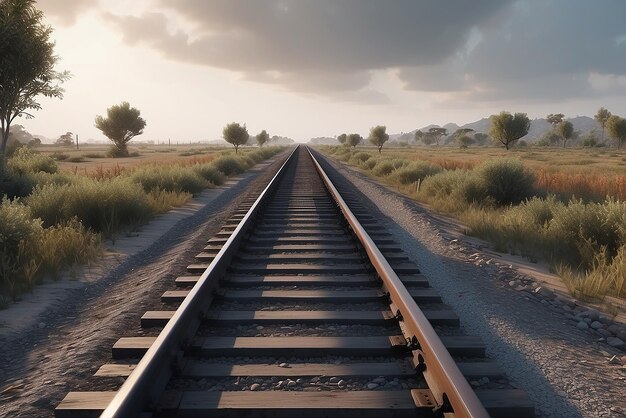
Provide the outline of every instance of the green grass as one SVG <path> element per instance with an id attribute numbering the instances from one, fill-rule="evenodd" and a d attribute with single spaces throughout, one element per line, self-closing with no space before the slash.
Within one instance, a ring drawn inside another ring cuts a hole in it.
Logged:
<path id="1" fill-rule="evenodd" d="M 133 171 L 130 177 L 132 181 L 141 185 L 146 192 L 157 190 L 161 190 L 175 192 L 185 192 L 193 194 L 197 194 L 209 186 L 208 182 L 190 167 L 172 166 L 143 166 Z"/>
<path id="2" fill-rule="evenodd" d="M 379 156 L 372 151 L 355 151 L 342 147 L 322 148 L 323 152 L 359 168 L 371 176 L 378 178 L 417 200 L 427 203 L 435 210 L 458 217 L 468 227 L 468 233 L 490 241 L 496 250 L 521 255 L 533 261 L 545 259 L 559 272 L 574 295 L 583 298 L 601 298 L 608 295 L 626 298 L 626 202 L 610 197 L 597 201 L 585 201 L 578 199 L 563 199 L 538 188 L 534 172 L 524 165 L 519 158 L 494 158 L 462 163 L 457 161 L 431 159 L 427 161 L 397 158 L 395 153 Z M 548 159 L 547 154 L 525 153 L 525 158 Z M 573 166 L 582 162 L 570 158 L 566 164 Z M 418 180 L 421 187 L 416 191 Z"/>
<path id="3" fill-rule="evenodd" d="M 43 227 L 41 220 L 33 217 L 29 207 L 17 201 L 11 201 L 5 198 L 0 204 L 0 281 L 3 291 L 15 299 L 21 294 L 30 290 L 45 277 L 58 278 L 61 271 L 64 267 L 88 262 L 95 259 L 100 253 L 100 239 L 98 235 L 86 228 L 76 219 L 54 225 L 48 228 Z"/>
<path id="4" fill-rule="evenodd" d="M 156 214 L 184 204 L 194 195 L 209 187 L 222 184 L 226 176 L 241 173 L 259 162 L 276 154 L 285 148 L 269 147 L 261 150 L 247 150 L 236 156 L 228 152 L 210 162 L 184 163 L 165 165 L 145 165 L 121 171 L 115 176 L 88 176 L 59 172 L 55 158 L 23 148 L 18 149 L 6 165 L 0 162 L 0 191 L 4 197 L 0 204 L 0 296 L 4 302 L 6 294 L 14 299 L 47 277 L 58 278 L 64 269 L 87 263 L 97 258 L 101 251 L 100 237 L 113 237 L 121 231 L 133 229 L 149 220 Z"/>

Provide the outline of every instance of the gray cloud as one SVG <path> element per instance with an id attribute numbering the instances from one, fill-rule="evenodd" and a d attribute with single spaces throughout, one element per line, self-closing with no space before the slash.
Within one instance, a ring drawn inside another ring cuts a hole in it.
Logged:
<path id="1" fill-rule="evenodd" d="M 398 0 L 391 2 L 372 0 L 251 0 L 245 1 L 155 0 L 155 12 L 138 17 L 106 15 L 108 19 L 120 28 L 127 43 L 149 45 L 170 59 L 239 72 L 245 79 L 277 85 L 289 90 L 346 100 L 380 103 L 388 99 L 383 93 L 374 91 L 370 85 L 372 71 L 393 69 L 407 90 L 458 92 L 460 99 L 494 101 L 515 98 L 545 100 L 605 94 L 590 83 L 590 73 L 617 78 L 626 74 L 626 31 L 622 22 L 626 13 L 626 0 L 604 0 L 593 2 L 586 0 L 482 0 L 476 1 Z M 186 22 L 177 26 L 173 22 Z"/>
<path id="2" fill-rule="evenodd" d="M 163 0 L 157 0 L 163 12 L 148 14 L 141 17 L 107 15 L 107 18 L 119 27 L 128 43 L 146 44 L 158 50 L 171 59 L 216 67 L 240 72 L 248 79 L 277 84 L 296 91 L 336 96 L 356 96 L 351 91 L 360 91 L 362 97 L 384 99 L 384 95 L 368 89 L 371 71 L 389 68 L 429 65 L 436 65 L 466 43 L 471 28 L 486 21 L 513 1 L 485 0 L 468 2 L 464 0 L 436 1 L 397 0 L 392 3 L 375 0 L 318 0 L 314 1 L 296 0 L 234 1 L 228 0 L 182 0 L 175 3 Z M 173 12 L 189 22 L 189 31 L 168 32 L 168 15 Z"/>
<path id="3" fill-rule="evenodd" d="M 424 67 L 406 69 L 400 74 L 409 89 L 420 90 L 431 83 L 444 89 L 464 91 L 468 99 L 475 100 L 496 101 L 517 98 L 546 101 L 609 94 L 612 92 L 595 89 L 591 81 L 593 73 L 613 77 L 626 75 L 626 42 L 621 42 L 626 31 L 622 18 L 626 15 L 626 2 L 619 0 L 604 0 L 600 2 L 589 2 L 585 0 L 552 1 L 536 0 L 519 1 L 507 16 L 500 24 L 482 28 L 480 40 L 467 55 L 451 64 L 449 60 L 431 69 Z M 619 87 L 612 93 L 624 93 Z"/>
<path id="4" fill-rule="evenodd" d="M 98 4 L 100 0 L 39 0 L 37 3 L 37 7 L 41 9 L 47 17 L 54 19 L 64 25 L 70 25 L 74 23 L 77 16 L 88 9 L 95 8 Z"/>

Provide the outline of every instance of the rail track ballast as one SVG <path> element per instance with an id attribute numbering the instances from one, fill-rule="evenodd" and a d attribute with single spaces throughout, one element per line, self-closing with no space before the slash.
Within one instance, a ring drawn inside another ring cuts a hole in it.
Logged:
<path id="1" fill-rule="evenodd" d="M 155 330 L 153 336 L 125 337 L 117 341 L 112 350 L 113 363 L 102 366 L 96 375 L 124 377 L 125 381 L 117 391 L 70 392 L 55 410 L 57 418 L 94 416 L 113 417 L 399 417 L 534 417 L 534 408 L 524 392 L 509 385 L 501 370 L 485 357 L 485 347 L 479 338 L 465 335 L 459 327 L 459 318 L 445 305 L 416 266 L 349 189 L 338 190 L 324 170 L 322 158 L 304 146 L 294 148 L 259 197 L 246 202 L 197 256 L 198 263 L 188 267 L 188 275 L 176 278 L 176 290 L 167 291 L 161 298 L 167 309 L 144 313 L 142 327 Z M 491 384 L 470 385 L 478 381 Z"/>

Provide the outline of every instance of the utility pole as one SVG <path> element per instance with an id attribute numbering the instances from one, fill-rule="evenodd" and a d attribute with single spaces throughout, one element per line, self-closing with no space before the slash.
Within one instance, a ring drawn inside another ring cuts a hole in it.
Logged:
<path id="1" fill-rule="evenodd" d="M 79 147 L 79 136 L 80 135 L 76 134 L 76 148 L 78 151 Z"/>

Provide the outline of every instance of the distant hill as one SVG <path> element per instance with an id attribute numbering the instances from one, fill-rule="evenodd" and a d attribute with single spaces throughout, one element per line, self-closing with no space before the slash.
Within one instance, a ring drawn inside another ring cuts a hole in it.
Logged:
<path id="1" fill-rule="evenodd" d="M 531 121 L 531 125 L 528 133 L 523 139 L 530 143 L 535 142 L 541 138 L 552 128 L 545 118 L 539 118 Z M 476 132 L 483 133 L 488 133 L 491 126 L 491 122 L 489 118 L 484 118 L 477 121 L 464 124 L 460 126 L 454 123 L 447 123 L 440 127 L 447 128 L 449 134 L 454 133 L 457 129 L 464 128 L 472 129 Z M 586 116 L 576 116 L 578 117 L 564 119 L 571 122 L 579 135 L 583 136 L 591 131 L 600 129 L 597 123 L 593 118 Z M 404 140 L 410 135 L 412 139 L 417 129 L 407 133 L 399 134 L 390 134 L 390 140 L 394 141 L 398 141 L 402 138 Z M 431 128 L 440 126 L 431 124 L 418 129 L 423 132 L 427 132 Z"/>

